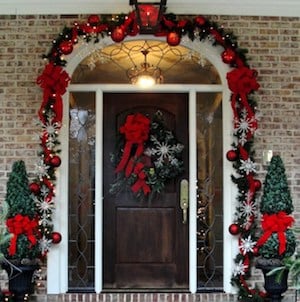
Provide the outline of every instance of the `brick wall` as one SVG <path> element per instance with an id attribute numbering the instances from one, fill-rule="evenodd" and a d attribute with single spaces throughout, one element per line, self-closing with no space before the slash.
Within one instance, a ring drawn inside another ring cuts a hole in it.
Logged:
<path id="1" fill-rule="evenodd" d="M 223 25 L 227 29 L 231 29 L 238 38 L 239 47 L 248 49 L 248 56 L 251 67 L 257 69 L 261 88 L 257 96 L 258 107 L 260 119 L 259 126 L 259 132 L 255 139 L 256 161 L 259 165 L 258 176 L 262 181 L 265 174 L 265 168 L 262 164 L 262 151 L 271 149 L 276 154 L 280 154 L 284 162 L 290 185 L 295 207 L 295 215 L 300 225 L 300 67 L 300 18 L 276 17 L 226 16 L 210 16 L 209 18 Z M 32 121 L 37 117 L 37 111 L 41 103 L 42 93 L 40 89 L 35 83 L 36 77 L 43 71 L 44 63 L 41 56 L 49 50 L 52 41 L 61 31 L 65 25 L 72 26 L 74 21 L 85 21 L 87 16 L 52 16 L 48 15 L 34 16 L 0 16 L 0 202 L 4 199 L 5 195 L 7 176 L 13 161 L 24 158 L 29 173 L 34 172 L 34 166 L 38 157 L 39 143 L 35 135 L 39 131 Z M 253 280 L 260 277 L 254 272 Z"/>

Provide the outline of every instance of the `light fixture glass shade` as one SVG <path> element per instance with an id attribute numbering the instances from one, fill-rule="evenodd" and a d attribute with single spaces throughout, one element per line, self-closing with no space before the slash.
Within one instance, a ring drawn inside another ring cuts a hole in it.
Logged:
<path id="1" fill-rule="evenodd" d="M 163 79 L 162 72 L 160 68 L 156 66 L 151 66 L 147 61 L 147 56 L 149 52 L 148 50 L 145 50 L 141 51 L 144 56 L 144 61 L 145 62 L 141 63 L 140 67 L 134 66 L 136 67 L 131 68 L 127 71 L 127 75 L 129 78 L 132 84 L 134 84 L 145 87 L 153 86 L 153 85 L 162 83 Z"/>

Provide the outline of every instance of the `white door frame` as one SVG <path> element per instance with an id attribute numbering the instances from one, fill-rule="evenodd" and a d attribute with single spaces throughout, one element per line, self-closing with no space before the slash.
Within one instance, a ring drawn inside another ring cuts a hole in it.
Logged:
<path id="1" fill-rule="evenodd" d="M 226 160 L 225 152 L 231 148 L 232 138 L 232 113 L 230 105 L 230 92 L 227 86 L 226 77 L 228 66 L 222 62 L 220 53 L 222 49 L 211 45 L 212 42 L 188 41 L 182 41 L 181 45 L 190 48 L 206 57 L 218 70 L 222 84 L 218 85 L 159 85 L 151 88 L 151 92 L 184 92 L 189 93 L 189 126 L 190 174 L 189 179 L 190 199 L 189 248 L 190 252 L 189 263 L 189 288 L 191 293 L 195 293 L 197 289 L 197 242 L 196 238 L 197 224 L 196 216 L 197 210 L 197 177 L 196 152 L 192 152 L 196 149 L 196 92 L 223 92 L 222 108 L 223 112 L 223 180 L 224 221 L 223 232 L 224 246 L 223 250 L 224 276 L 224 292 L 234 292 L 230 282 L 233 263 L 233 259 L 237 252 L 237 241 L 227 232 L 227 226 L 231 224 L 235 207 L 236 189 L 231 180 L 231 176 L 234 172 L 231 164 Z M 65 293 L 68 289 L 68 273 L 67 269 L 68 261 L 68 189 L 68 150 L 69 94 L 67 93 L 63 96 L 64 108 L 63 123 L 60 134 L 62 163 L 57 172 L 56 210 L 53 216 L 54 227 L 62 233 L 62 240 L 59 245 L 53 246 L 48 256 L 47 275 L 47 293 L 52 294 Z M 103 92 L 142 92 L 146 90 L 130 85 L 119 85 L 73 84 L 68 86 L 68 91 L 96 91 L 96 133 L 100 135 L 96 143 L 96 182 L 102 184 L 102 133 L 103 129 L 102 122 L 102 100 Z M 103 39 L 104 41 L 90 47 L 86 44 L 78 47 L 69 57 L 66 71 L 71 76 L 78 64 L 95 50 L 112 43 L 111 40 Z M 96 268 L 95 277 L 95 290 L 98 294 L 102 289 L 102 218 L 96 222 L 96 243 L 95 264 Z M 102 202 L 97 202 L 95 210 L 96 217 L 102 217 Z M 102 185 L 96 191 L 96 200 L 103 200 Z M 144 39 L 140 35 L 138 39 Z M 144 38 L 149 40 L 148 36 Z"/>

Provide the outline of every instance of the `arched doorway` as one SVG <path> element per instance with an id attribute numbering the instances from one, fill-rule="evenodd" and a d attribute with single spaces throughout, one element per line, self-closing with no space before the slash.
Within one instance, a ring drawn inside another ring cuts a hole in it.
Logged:
<path id="1" fill-rule="evenodd" d="M 188 256 L 185 260 L 188 268 L 188 281 L 184 288 L 192 292 L 202 288 L 206 290 L 210 288 L 229 291 L 230 285 L 231 263 L 222 260 L 232 258 L 232 248 L 224 248 L 227 236 L 223 226 L 230 223 L 233 210 L 232 200 L 233 190 L 230 180 L 232 169 L 223 158 L 223 151 L 230 147 L 231 112 L 228 104 L 220 99 L 229 100 L 229 92 L 225 84 L 224 86 L 227 69 L 220 59 L 220 49 L 210 46 L 205 42 L 186 42 L 188 48 L 213 62 L 220 77 L 219 84 L 187 84 L 180 87 L 173 84 L 167 84 L 154 88 L 151 92 L 158 93 L 185 93 L 188 99 L 189 127 L 189 145 L 189 170 L 190 190 L 189 195 L 190 199 L 189 216 Z M 82 96 L 86 101 L 88 94 L 94 102 L 95 114 L 98 118 L 102 119 L 103 107 L 98 105 L 105 99 L 105 95 L 117 92 L 130 93 L 143 92 L 130 85 L 92 84 L 77 84 L 70 85 L 69 90 L 79 103 Z M 103 216 L 103 204 L 95 202 L 94 215 L 94 222 L 96 230 L 93 249 L 97 252 L 92 260 L 91 273 L 93 281 L 90 290 L 102 291 L 104 283 L 102 250 L 103 252 L 102 235 L 103 227 L 102 220 L 98 218 Z M 49 283 L 51 292 L 64 292 L 70 289 L 70 268 L 67 250 L 70 249 L 70 245 L 63 248 L 55 255 L 48 260 L 60 259 L 65 266 L 55 272 L 50 272 L 50 276 L 55 276 L 64 281 L 55 286 L 53 282 Z M 81 62 L 83 57 L 88 57 L 89 53 L 85 47 L 74 54 L 68 65 L 68 73 L 75 75 L 77 66 Z M 223 132 L 221 136 L 205 137 L 204 133 L 211 133 L 214 118 L 219 120 L 217 133 Z M 66 154 L 68 137 L 68 126 L 62 132 L 62 136 L 66 138 L 63 144 L 63 157 L 70 160 L 70 154 Z M 212 177 L 208 178 L 204 170 L 214 174 L 219 180 L 219 190 L 215 191 L 212 187 Z M 94 163 L 102 171 L 95 174 L 96 180 L 101 183 L 105 177 L 102 164 Z M 59 220 L 60 228 L 68 239 L 70 233 L 68 225 L 61 221 L 61 215 Z M 220 147 L 217 152 L 214 148 L 208 160 L 203 156 L 207 151 L 208 144 Z M 66 205 L 70 193 L 60 190 L 60 196 Z M 58 211 L 67 219 L 68 208 L 62 205 Z M 219 204 L 218 210 L 213 215 L 214 207 L 212 203 L 213 198 L 218 198 Z M 68 175 L 61 175 L 61 186 L 67 186 Z M 98 148 L 101 154 L 103 137 L 98 138 Z M 101 201 L 104 193 L 100 189 L 95 194 Z M 104 132 L 98 121 L 98 127 L 95 123 L 95 131 Z M 206 167 L 202 170 L 197 170 L 197 163 Z M 200 178 L 203 183 L 197 185 L 196 181 Z M 97 150 L 98 158 L 99 163 L 102 158 Z M 69 103 L 69 99 L 65 98 L 65 105 Z M 86 284 L 82 283 L 82 287 L 90 288 Z M 219 160 L 216 160 L 215 154 L 219 154 Z M 223 210 L 224 199 L 227 207 Z M 69 119 L 65 111 L 65 121 Z M 213 254 L 217 245 L 217 254 Z M 79 290 L 75 284 L 73 290 Z M 71 270 L 78 267 L 73 265 Z M 219 219 L 216 224 L 215 217 Z M 198 229 L 200 224 L 202 229 Z"/>

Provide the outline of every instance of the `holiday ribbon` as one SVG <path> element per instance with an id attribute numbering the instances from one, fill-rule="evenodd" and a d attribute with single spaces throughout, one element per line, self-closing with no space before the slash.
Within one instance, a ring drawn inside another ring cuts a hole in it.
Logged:
<path id="1" fill-rule="evenodd" d="M 48 63 L 45 67 L 43 72 L 37 79 L 37 84 L 42 88 L 44 92 L 43 97 L 43 101 L 39 111 L 39 116 L 42 122 L 45 122 L 43 114 L 43 109 L 47 106 L 48 102 L 53 102 L 53 110 L 56 115 L 55 122 L 62 122 L 62 100 L 61 96 L 66 92 L 66 89 L 70 80 L 70 78 L 66 71 L 63 70 L 61 66 L 57 66 L 52 63 Z"/>
<path id="2" fill-rule="evenodd" d="M 287 213 L 283 211 L 279 211 L 278 213 L 272 214 L 264 214 L 262 217 L 262 228 L 264 232 L 264 233 L 259 239 L 257 242 L 257 246 L 259 247 L 263 245 L 273 233 L 277 233 L 279 242 L 279 255 L 281 255 L 285 252 L 286 248 L 286 238 L 285 231 L 290 227 L 291 227 L 294 222 L 294 218 L 288 215 L 287 214 Z"/>
<path id="3" fill-rule="evenodd" d="M 228 88 L 232 91 L 231 104 L 234 115 L 235 120 L 239 120 L 237 111 L 236 102 L 239 95 L 244 108 L 246 108 L 247 112 L 247 119 L 250 120 L 254 117 L 253 111 L 247 99 L 247 94 L 251 93 L 252 91 L 257 90 L 260 86 L 256 80 L 257 72 L 246 67 L 242 66 L 231 71 L 227 73 Z M 252 123 L 255 130 L 257 127 L 257 123 L 255 119 Z"/>
<path id="4" fill-rule="evenodd" d="M 137 163 L 133 171 L 133 173 L 137 175 L 137 177 L 138 177 L 136 181 L 132 186 L 131 188 L 134 193 L 137 193 L 141 188 L 143 191 L 145 196 L 146 195 L 151 192 L 151 190 L 149 186 L 146 182 L 145 180 L 147 175 L 146 174 L 143 169 L 144 168 L 144 164 L 140 162 L 138 163 Z"/>
<path id="5" fill-rule="evenodd" d="M 137 114 L 127 115 L 126 121 L 124 125 L 120 127 L 120 133 L 124 134 L 126 140 L 123 154 L 121 159 L 115 171 L 118 173 L 125 169 L 126 165 L 128 165 L 129 159 L 131 156 L 132 149 L 135 144 L 136 150 L 133 158 L 139 157 L 143 154 L 144 150 L 144 142 L 148 140 L 150 128 L 150 119 L 139 113 L 135 113 Z M 128 170 L 126 174 L 129 174 Z"/>
<path id="6" fill-rule="evenodd" d="M 6 224 L 9 232 L 13 235 L 10 241 L 10 245 L 8 249 L 9 255 L 11 256 L 15 255 L 17 246 L 17 242 L 18 236 L 22 234 L 26 235 L 31 244 L 31 246 L 37 244 L 37 239 L 36 241 L 35 233 L 37 230 L 38 225 L 38 221 L 37 219 L 33 219 L 31 220 L 28 216 L 24 216 L 20 214 L 17 214 L 16 216 L 7 219 Z"/>

